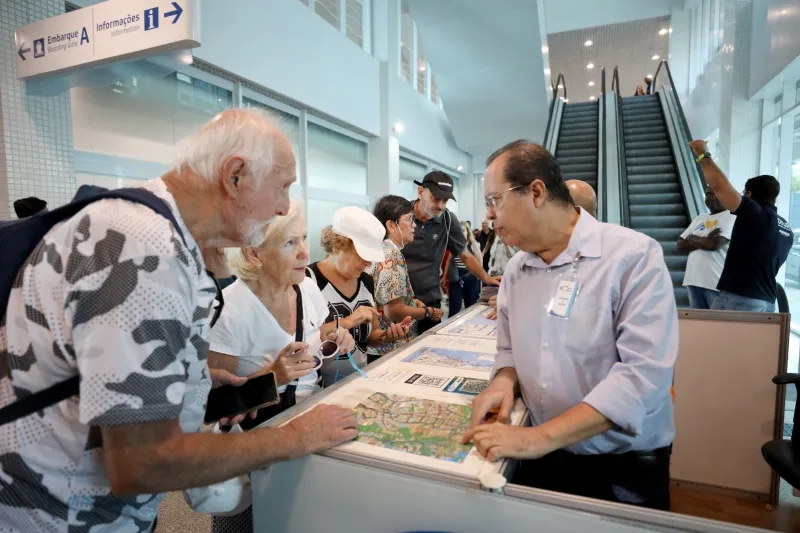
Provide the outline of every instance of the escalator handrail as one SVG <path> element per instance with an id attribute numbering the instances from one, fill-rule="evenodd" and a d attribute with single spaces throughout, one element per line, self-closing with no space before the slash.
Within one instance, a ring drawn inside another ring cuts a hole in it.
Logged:
<path id="1" fill-rule="evenodd" d="M 653 78 L 650 88 L 650 94 L 656 94 L 656 85 L 659 74 L 663 67 L 668 79 L 669 86 L 675 91 L 675 86 L 669 65 L 667 59 L 662 59 Z M 686 139 L 690 141 L 694 139 L 692 135 L 681 104 L 680 99 L 675 92 L 675 101 L 677 105 L 681 126 Z M 702 187 L 703 194 L 708 186 L 699 163 L 695 162 L 696 176 Z"/>
<path id="2" fill-rule="evenodd" d="M 618 157 L 620 172 L 620 194 L 621 222 L 624 227 L 631 227 L 630 222 L 628 191 L 627 168 L 624 140 L 622 109 L 622 98 L 620 90 L 618 67 L 615 65 L 612 80 L 612 90 L 615 91 L 617 102 L 617 141 Z"/>
<path id="3" fill-rule="evenodd" d="M 608 221 L 607 208 L 607 193 L 608 189 L 607 182 L 607 141 L 605 137 L 605 129 L 603 135 L 598 135 L 598 154 L 602 154 L 602 167 L 600 170 L 602 178 L 602 191 L 598 191 L 600 199 L 600 208 L 598 214 L 602 222 Z M 606 120 L 606 104 L 605 100 L 606 84 L 606 75 L 605 68 L 601 68 L 601 88 L 599 104 L 600 120 L 600 127 L 605 128 Z M 598 185 L 601 183 L 598 179 Z"/>
<path id="4" fill-rule="evenodd" d="M 548 146 L 551 125 L 552 123 L 554 110 L 559 88 L 559 83 L 560 81 L 564 91 L 564 98 L 566 102 L 567 95 L 565 78 L 563 73 L 559 73 L 556 80 L 555 84 L 551 84 L 551 89 L 552 97 L 549 108 L 548 120 L 545 132 L 544 146 Z"/>

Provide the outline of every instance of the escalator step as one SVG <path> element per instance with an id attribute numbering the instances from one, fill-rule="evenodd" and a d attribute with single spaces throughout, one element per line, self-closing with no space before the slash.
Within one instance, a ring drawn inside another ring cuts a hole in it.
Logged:
<path id="1" fill-rule="evenodd" d="M 630 123 L 630 124 L 634 124 L 638 121 L 647 122 L 659 122 L 663 123 L 664 120 L 662 115 L 660 112 L 656 112 L 646 111 L 648 112 L 634 113 L 628 113 L 623 119 L 623 125 L 626 126 Z"/>
<path id="2" fill-rule="evenodd" d="M 586 126 L 581 125 L 579 126 L 570 126 L 561 129 L 560 135 L 564 135 L 568 138 L 573 136 L 592 135 L 593 137 L 597 137 L 598 131 L 596 127 Z"/>
<path id="3" fill-rule="evenodd" d="M 641 174 L 670 173 L 675 173 L 676 170 L 673 164 L 647 164 L 645 165 L 627 165 L 627 171 L 628 175 Z"/>
<path id="4" fill-rule="evenodd" d="M 687 264 L 688 259 L 688 255 L 669 255 L 665 253 L 665 262 L 669 270 L 672 270 L 684 272 Z M 677 243 L 676 248 L 677 250 Z"/>
<path id="5" fill-rule="evenodd" d="M 645 184 L 655 184 L 678 183 L 678 176 L 672 173 L 656 174 L 632 174 L 628 173 L 628 181 L 630 185 L 634 183 L 638 185 Z"/>
<path id="6" fill-rule="evenodd" d="M 639 184 L 632 184 L 629 179 L 628 186 L 629 194 L 633 195 L 636 194 L 658 194 L 677 193 L 681 193 L 680 183 Z"/>
<path id="7" fill-rule="evenodd" d="M 669 193 L 661 194 L 655 193 L 657 194 L 633 194 L 629 195 L 629 203 L 632 205 L 652 205 L 674 203 L 682 203 L 682 197 L 680 193 Z"/>
<path id="8" fill-rule="evenodd" d="M 662 124 L 658 126 L 650 127 L 639 125 L 623 128 L 623 132 L 626 139 L 629 137 L 639 137 L 644 135 L 660 133 L 667 134 L 666 128 Z"/>
<path id="9" fill-rule="evenodd" d="M 581 149 L 557 149 L 556 154 L 555 153 L 557 159 L 560 160 L 567 157 L 591 157 L 597 159 L 597 148 L 583 148 Z"/>
<path id="10" fill-rule="evenodd" d="M 658 243 L 661 245 L 665 257 L 670 256 L 678 256 L 677 240 L 680 234 L 675 238 L 675 241 L 669 242 L 663 241 Z M 683 257 L 688 257 L 687 255 Z"/>
<path id="11" fill-rule="evenodd" d="M 675 287 L 674 290 L 677 308 L 689 308 L 689 303 L 688 290 L 684 287 Z"/>
<path id="12" fill-rule="evenodd" d="M 662 244 L 662 248 L 667 243 L 676 243 L 678 238 L 686 228 L 641 228 L 641 229 L 636 230 L 658 241 Z"/>
<path id="13" fill-rule="evenodd" d="M 650 155 L 643 157 L 628 155 L 626 151 L 626 164 L 628 167 L 647 166 L 670 165 L 674 162 L 671 153 L 665 156 L 661 155 Z"/>
<path id="14" fill-rule="evenodd" d="M 684 278 L 684 271 L 676 271 L 670 270 L 669 273 L 674 286 L 680 287 L 682 285 Z"/>
<path id="15" fill-rule="evenodd" d="M 639 134 L 626 133 L 624 136 L 625 145 L 627 148 L 628 143 L 639 142 L 668 142 L 668 135 L 666 131 L 661 132 L 650 132 Z"/>
<path id="16" fill-rule="evenodd" d="M 597 164 L 597 155 L 578 155 L 568 154 L 570 155 L 563 156 L 557 159 L 560 165 L 563 167 L 570 165 Z"/>
<path id="17" fill-rule="evenodd" d="M 598 116 L 596 112 L 591 113 L 571 114 L 564 114 L 562 117 L 562 126 L 566 123 L 572 124 L 575 123 L 598 123 Z"/>
<path id="18" fill-rule="evenodd" d="M 597 162 L 595 161 L 593 162 L 576 164 L 564 165 L 560 165 L 564 174 L 588 173 L 597 172 Z"/>
<path id="19" fill-rule="evenodd" d="M 680 215 L 674 216 L 630 216 L 631 225 L 634 229 L 647 228 L 667 229 L 668 228 L 678 228 L 682 231 L 688 226 L 689 222 L 686 216 Z"/>
<path id="20" fill-rule="evenodd" d="M 597 138 L 598 138 L 597 134 L 577 134 L 579 135 L 571 134 L 573 135 L 566 136 L 560 135 L 560 138 L 564 138 L 564 142 L 575 143 L 587 143 L 591 142 L 596 146 L 598 141 Z"/>
<path id="21" fill-rule="evenodd" d="M 654 205 L 655 204 L 647 204 L 643 205 L 630 202 L 629 207 L 631 217 L 640 216 L 686 216 L 685 208 L 682 203 Z"/>
<path id="22" fill-rule="evenodd" d="M 575 141 L 569 138 L 565 138 L 559 141 L 556 149 L 557 153 L 563 150 L 591 150 L 595 153 L 597 153 L 598 147 L 598 143 L 596 138 L 585 141 Z"/>
<path id="23" fill-rule="evenodd" d="M 672 158 L 672 150 L 667 146 L 655 148 L 648 148 L 632 149 L 626 146 L 625 154 L 626 158 L 649 157 L 659 157 L 664 156 Z"/>
<path id="24" fill-rule="evenodd" d="M 625 143 L 626 154 L 627 153 L 633 150 L 660 149 L 666 148 L 669 149 L 669 141 L 665 139 L 666 140 L 646 141 L 632 140 Z"/>
<path id="25" fill-rule="evenodd" d="M 577 179 L 583 181 L 592 182 L 596 182 L 598 177 L 596 172 L 567 172 L 562 170 L 563 175 L 565 180 L 570 179 Z"/>

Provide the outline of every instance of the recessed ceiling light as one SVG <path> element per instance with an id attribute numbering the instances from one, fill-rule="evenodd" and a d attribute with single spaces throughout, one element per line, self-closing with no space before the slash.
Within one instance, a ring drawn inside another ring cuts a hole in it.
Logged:
<path id="1" fill-rule="evenodd" d="M 591 40 L 587 40 L 584 42 L 584 46 L 588 47 L 593 45 L 593 41 Z"/>
<path id="2" fill-rule="evenodd" d="M 656 54 L 651 57 L 652 60 L 656 60 L 660 59 L 660 56 Z"/>
<path id="3" fill-rule="evenodd" d="M 551 70 L 548 68 L 544 69 L 544 71 L 545 75 L 549 75 L 551 74 Z"/>
<path id="4" fill-rule="evenodd" d="M 403 123 L 401 122 L 396 122 L 393 127 L 393 129 L 396 133 L 401 134 L 403 133 L 405 128 Z"/>
<path id="5" fill-rule="evenodd" d="M 567 99 L 566 97 L 564 100 L 565 103 L 568 103 L 569 101 L 568 97 Z"/>
<path id="6" fill-rule="evenodd" d="M 542 53 L 548 53 L 549 51 L 549 46 L 545 45 L 543 46 L 542 47 Z"/>
<path id="7" fill-rule="evenodd" d="M 667 34 L 668 33 L 668 29 L 667 28 L 663 28 L 659 30 L 658 35 L 662 36 Z"/>
<path id="8" fill-rule="evenodd" d="M 653 75 L 651 74 L 647 74 L 646 77 L 647 79 L 651 79 L 651 80 L 653 79 Z"/>
<path id="9" fill-rule="evenodd" d="M 426 67 L 423 65 L 421 66 L 420 66 L 418 70 L 421 72 L 425 72 L 426 71 Z"/>
<path id="10" fill-rule="evenodd" d="M 561 89 L 563 88 L 563 84 L 559 83 L 557 86 L 557 88 Z"/>
<path id="11" fill-rule="evenodd" d="M 586 67 L 588 69 L 592 69 L 594 68 L 594 64 L 592 63 L 588 63 Z"/>
<path id="12" fill-rule="evenodd" d="M 589 100 L 590 99 L 592 101 L 596 100 L 596 97 L 594 96 L 590 96 Z"/>
<path id="13" fill-rule="evenodd" d="M 220 98 L 218 98 L 218 102 L 222 102 L 222 99 Z"/>
<path id="14" fill-rule="evenodd" d="M 461 171 L 463 171 L 464 167 L 462 165 L 458 165 L 460 166 L 457 166 L 456 170 L 460 172 Z"/>
<path id="15" fill-rule="evenodd" d="M 671 29 L 670 27 L 668 32 L 671 34 L 673 31 L 672 27 Z"/>
<path id="16" fill-rule="evenodd" d="M 595 83 L 594 81 L 590 81 L 588 84 L 588 86 L 592 87 L 593 85 L 594 87 Z"/>

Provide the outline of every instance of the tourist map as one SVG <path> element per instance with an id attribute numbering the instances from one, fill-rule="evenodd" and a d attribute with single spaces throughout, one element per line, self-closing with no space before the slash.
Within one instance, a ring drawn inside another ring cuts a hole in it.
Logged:
<path id="1" fill-rule="evenodd" d="M 494 354 L 490 353 L 483 353 L 453 349 L 434 347 L 425 347 L 419 349 L 402 359 L 402 362 L 431 366 L 479 371 L 484 372 L 490 372 L 494 364 Z"/>
<path id="2" fill-rule="evenodd" d="M 354 410 L 359 426 L 358 442 L 452 462 L 461 463 L 465 460 L 472 446 L 461 445 L 461 439 L 470 426 L 471 407 L 468 406 L 406 396 L 375 392 L 357 405 Z"/>

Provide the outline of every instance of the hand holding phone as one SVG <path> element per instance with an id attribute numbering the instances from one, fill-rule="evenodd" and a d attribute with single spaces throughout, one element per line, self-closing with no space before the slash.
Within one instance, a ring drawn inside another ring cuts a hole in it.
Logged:
<path id="1" fill-rule="evenodd" d="M 224 419 L 233 418 L 248 412 L 279 403 L 280 397 L 274 372 L 263 374 L 249 378 L 243 385 L 223 385 L 213 389 L 209 393 L 207 406 L 204 420 L 207 425 Z"/>

